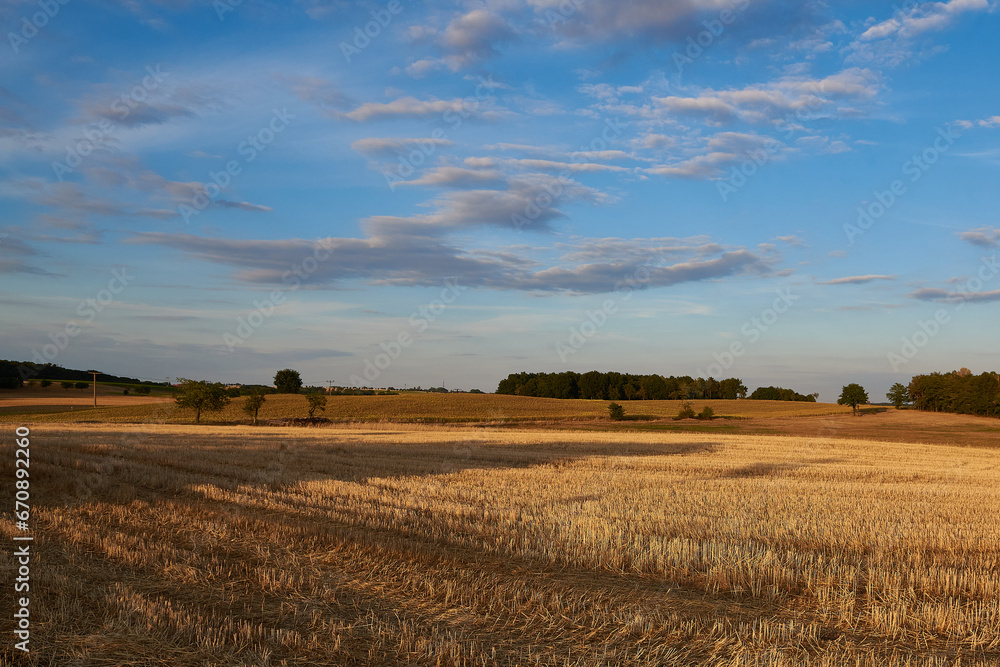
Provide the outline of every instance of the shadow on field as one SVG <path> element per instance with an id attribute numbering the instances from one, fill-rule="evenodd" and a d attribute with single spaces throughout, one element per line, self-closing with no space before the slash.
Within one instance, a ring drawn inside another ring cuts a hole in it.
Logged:
<path id="1" fill-rule="evenodd" d="M 33 486 L 49 488 L 39 496 L 41 503 L 59 505 L 102 500 L 131 500 L 121 496 L 125 489 L 134 488 L 140 498 L 144 490 L 184 492 L 196 485 L 208 485 L 232 491 L 242 486 L 265 486 L 275 491 L 301 483 L 328 480 L 367 482 L 384 479 L 455 474 L 468 470 L 494 470 L 548 466 L 560 469 L 592 457 L 631 458 L 655 456 L 680 456 L 715 452 L 723 446 L 713 442 L 649 443 L 495 443 L 464 439 L 434 443 L 384 444 L 356 441 L 327 442 L 283 436 L 280 440 L 270 436 L 233 437 L 219 436 L 181 438 L 171 433 L 96 431 L 85 433 L 35 435 L 37 446 L 45 448 L 44 464 L 32 470 Z M 608 462 L 611 467 L 626 468 L 631 465 L 620 460 Z"/>

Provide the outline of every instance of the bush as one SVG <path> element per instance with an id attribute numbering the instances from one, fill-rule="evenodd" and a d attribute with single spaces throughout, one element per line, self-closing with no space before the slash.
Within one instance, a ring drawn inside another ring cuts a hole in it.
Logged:
<path id="1" fill-rule="evenodd" d="M 81 391 L 86 389 L 89 387 L 89 383 L 85 382 L 75 382 L 75 387 Z"/>
<path id="2" fill-rule="evenodd" d="M 680 420 L 692 418 L 696 418 L 696 413 L 691 407 L 690 403 L 684 403 L 681 409 L 675 419 Z"/>
<path id="3" fill-rule="evenodd" d="M 40 385 L 43 389 L 47 389 L 52 384 L 52 380 L 44 379 L 40 381 Z"/>
<path id="4" fill-rule="evenodd" d="M 616 421 L 620 421 L 625 419 L 625 415 L 623 407 L 617 403 L 611 403 L 608 407 L 609 415 L 611 420 Z"/>
<path id="5" fill-rule="evenodd" d="M 148 395 L 151 391 L 150 387 L 146 386 L 141 386 L 134 389 L 134 393 L 138 395 Z"/>
<path id="6" fill-rule="evenodd" d="M 705 406 L 700 414 L 697 415 L 697 419 L 706 420 L 710 420 L 714 418 L 714 411 L 710 406 Z"/>
<path id="7" fill-rule="evenodd" d="M 68 390 L 73 388 L 74 386 L 74 382 L 70 381 L 61 381 L 61 385 L 64 390 Z"/>

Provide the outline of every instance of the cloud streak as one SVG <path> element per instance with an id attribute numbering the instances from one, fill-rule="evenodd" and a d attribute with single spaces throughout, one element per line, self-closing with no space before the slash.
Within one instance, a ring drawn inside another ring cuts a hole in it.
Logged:
<path id="1" fill-rule="evenodd" d="M 882 275 L 868 274 L 870 275 L 849 276 L 818 283 L 824 285 L 866 284 L 877 281 L 891 281 L 897 278 L 893 275 Z"/>
<path id="2" fill-rule="evenodd" d="M 650 277 L 641 284 L 643 288 L 669 287 L 687 283 L 728 278 L 741 275 L 771 275 L 774 262 L 746 249 L 725 250 L 714 244 L 674 245 L 670 255 L 688 255 L 680 261 L 662 260 L 655 240 L 631 240 L 632 253 L 623 258 L 577 263 L 581 255 L 566 251 L 559 265 L 544 267 L 537 261 L 511 253 L 464 250 L 440 240 L 424 237 L 376 237 L 367 239 L 329 238 L 312 241 L 300 239 L 276 240 L 237 240 L 151 232 L 135 235 L 128 242 L 168 247 L 203 261 L 230 266 L 236 269 L 235 278 L 248 283 L 277 285 L 289 284 L 292 268 L 321 248 L 324 258 L 310 279 L 313 285 L 331 287 L 354 281 L 397 286 L 434 285 L 447 277 L 458 276 L 463 285 L 488 289 L 525 292 L 590 294 L 614 292 L 623 278 L 644 267 Z M 640 250 L 645 246 L 652 246 L 647 253 Z M 586 253 L 588 245 L 584 239 L 582 247 Z"/>

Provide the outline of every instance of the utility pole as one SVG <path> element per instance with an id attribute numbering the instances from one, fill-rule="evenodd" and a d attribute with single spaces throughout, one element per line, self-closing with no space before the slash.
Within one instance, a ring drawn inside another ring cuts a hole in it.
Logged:
<path id="1" fill-rule="evenodd" d="M 327 380 L 328 386 L 328 394 L 332 393 L 332 383 L 335 381 L 333 380 Z"/>
<path id="2" fill-rule="evenodd" d="M 97 394 L 96 389 L 97 385 L 97 381 L 96 379 L 99 372 L 90 370 L 92 371 L 86 371 L 91 374 L 93 378 L 93 395 L 94 407 L 97 407 Z"/>

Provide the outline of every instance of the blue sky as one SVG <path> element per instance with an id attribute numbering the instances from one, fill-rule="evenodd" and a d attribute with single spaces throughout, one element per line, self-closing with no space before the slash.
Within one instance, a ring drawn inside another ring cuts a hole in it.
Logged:
<path id="1" fill-rule="evenodd" d="M 877 401 L 893 382 L 932 370 L 996 370 L 1000 290 L 997 176 L 1000 171 L 1000 76 L 995 68 L 1000 15 L 988 0 L 917 3 L 860 2 L 531 0 L 488 2 L 183 2 L 0 1 L 0 200 L 1 358 L 39 360 L 145 378 L 189 377 L 266 383 L 281 367 L 299 368 L 306 382 L 491 389 L 510 372 L 591 369 L 741 377 L 749 387 L 778 384 L 834 401 L 842 384 L 860 381 Z"/>

